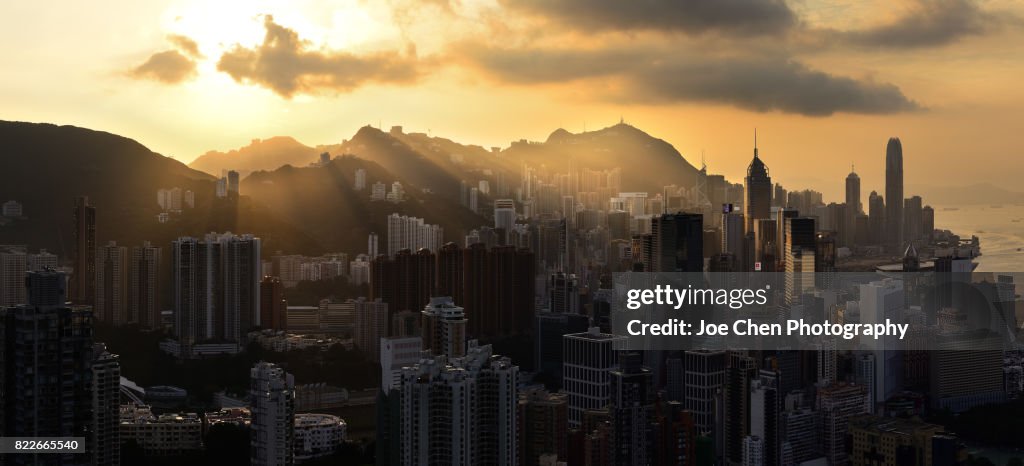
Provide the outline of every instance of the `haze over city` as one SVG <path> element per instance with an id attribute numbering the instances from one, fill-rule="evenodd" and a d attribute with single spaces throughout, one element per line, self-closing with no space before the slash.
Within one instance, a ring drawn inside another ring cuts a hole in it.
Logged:
<path id="1" fill-rule="evenodd" d="M 833 200 L 841 197 L 841 181 L 853 163 L 868 190 L 882 187 L 884 141 L 899 135 L 905 144 L 907 186 L 955 186 L 986 182 L 1012 190 L 1021 164 L 1016 139 L 1024 96 L 1016 82 L 1024 54 L 1020 4 L 1008 1 L 800 1 L 650 2 L 625 8 L 617 1 L 352 1 L 332 2 L 234 2 L 160 1 L 126 5 L 109 1 L 52 5 L 8 1 L 0 6 L 5 72 L 0 78 L 1 119 L 71 124 L 123 134 L 186 163 L 209 150 L 229 150 L 255 139 L 287 134 L 309 145 L 339 143 L 365 124 L 397 125 L 488 147 L 524 138 L 540 141 L 559 126 L 575 132 L 609 126 L 621 119 L 673 144 L 695 166 L 704 152 L 710 171 L 738 181 L 750 155 L 753 128 L 759 128 L 761 152 L 781 184 L 814 187 Z M 803 169 L 825 158 L 834 162 L 811 172 Z"/>

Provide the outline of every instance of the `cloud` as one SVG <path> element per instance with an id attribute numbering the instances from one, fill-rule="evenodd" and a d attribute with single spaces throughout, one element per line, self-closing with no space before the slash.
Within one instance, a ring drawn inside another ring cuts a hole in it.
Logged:
<path id="1" fill-rule="evenodd" d="M 910 99 L 895 85 L 834 75 L 812 69 L 785 56 L 765 57 L 737 56 L 721 57 L 702 52 L 687 54 L 676 49 L 603 49 L 599 50 L 545 49 L 526 50 L 505 48 L 465 47 L 467 59 L 496 79 L 506 83 L 537 84 L 603 80 L 615 82 L 614 92 L 603 97 L 620 102 L 650 104 L 672 104 L 684 102 L 718 103 L 759 112 L 776 111 L 813 116 L 825 116 L 839 112 L 869 114 L 886 114 L 920 109 L 920 105 Z"/>
<path id="2" fill-rule="evenodd" d="M 194 77 L 197 72 L 196 59 L 201 58 L 197 44 L 191 39 L 185 36 L 177 35 L 171 35 L 166 38 L 176 49 L 166 50 L 152 54 L 145 62 L 133 68 L 127 72 L 128 76 L 138 79 L 154 80 L 168 84 L 175 84 L 183 82 Z"/>
<path id="3" fill-rule="evenodd" d="M 127 72 L 129 76 L 139 79 L 148 79 L 170 84 L 182 83 L 196 75 L 196 63 L 189 57 L 176 50 L 166 50 L 152 55 L 143 63 Z"/>
<path id="4" fill-rule="evenodd" d="M 522 0 L 500 0 L 508 8 L 521 10 L 551 18 L 571 27 L 588 31 L 609 30 L 654 30 L 699 33 L 715 31 L 744 36 L 777 33 L 783 32 L 798 23 L 798 17 L 783 0 Z"/>
<path id="5" fill-rule="evenodd" d="M 299 93 L 310 94 L 347 92 L 367 83 L 408 83 L 416 80 L 422 75 L 416 57 L 392 52 L 358 55 L 346 52 L 312 48 L 309 42 L 301 39 L 295 31 L 275 23 L 268 14 L 264 21 L 266 33 L 263 43 L 255 48 L 247 48 L 237 45 L 220 57 L 217 68 L 233 77 L 238 82 L 258 85 L 269 89 L 285 98 L 289 98 Z"/>
<path id="6" fill-rule="evenodd" d="M 182 35 L 168 35 L 168 40 L 177 47 L 177 49 L 183 52 L 193 58 L 201 58 L 202 56 L 199 51 L 197 43 L 190 38 Z"/>
<path id="7" fill-rule="evenodd" d="M 996 14 L 982 9 L 977 1 L 969 0 L 912 0 L 908 5 L 903 14 L 894 20 L 860 30 L 846 31 L 834 31 L 838 36 L 855 44 L 875 47 L 914 48 L 940 46 L 949 44 L 969 36 L 983 35 L 1003 25 L 1009 18 L 1009 13 Z"/>

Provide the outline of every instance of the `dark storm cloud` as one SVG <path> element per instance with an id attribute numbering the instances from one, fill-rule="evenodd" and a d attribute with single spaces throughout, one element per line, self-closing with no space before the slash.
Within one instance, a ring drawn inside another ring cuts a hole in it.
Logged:
<path id="1" fill-rule="evenodd" d="M 566 50 L 525 50 L 482 48 L 466 48 L 469 60 L 500 81 L 518 84 L 536 84 L 598 79 L 614 80 L 622 84 L 616 94 L 604 96 L 621 102 L 651 104 L 671 104 L 683 102 L 719 103 L 756 111 L 776 111 L 813 116 L 826 116 L 838 112 L 873 114 L 893 113 L 918 109 L 919 105 L 905 96 L 899 88 L 891 84 L 833 75 L 813 69 L 786 57 L 763 58 L 746 56 L 714 57 L 704 53 L 688 55 L 675 51 L 598 50 L 594 51 Z"/>
<path id="2" fill-rule="evenodd" d="M 859 30 L 837 32 L 838 38 L 844 38 L 855 44 L 876 47 L 911 48 L 940 46 L 955 42 L 969 36 L 980 36 L 993 31 L 1012 19 L 1009 13 L 996 14 L 982 9 L 978 1 L 968 0 L 913 0 L 908 6 L 905 12 L 895 20 L 880 25 Z"/>
<path id="3" fill-rule="evenodd" d="M 716 31 L 739 35 L 750 35 L 780 33 L 797 24 L 798 18 L 783 0 L 501 0 L 504 6 L 556 19 L 561 23 L 574 28 L 593 31 L 602 30 L 657 30 L 696 33 Z"/>
<path id="4" fill-rule="evenodd" d="M 312 48 L 308 42 L 299 38 L 295 31 L 275 23 L 269 14 L 265 19 L 266 34 L 262 44 L 253 48 L 237 46 L 222 55 L 217 65 L 219 70 L 228 74 L 239 82 L 255 84 L 267 88 L 284 97 L 289 98 L 298 93 L 313 94 L 346 92 L 368 83 L 407 83 L 415 81 L 421 75 L 415 58 L 394 52 L 357 55 L 346 52 Z"/>
<path id="5" fill-rule="evenodd" d="M 153 80 L 169 84 L 181 83 L 193 77 L 196 73 L 196 63 L 189 57 L 176 50 L 168 50 L 153 54 L 142 64 L 128 71 L 128 75 L 135 78 Z"/>

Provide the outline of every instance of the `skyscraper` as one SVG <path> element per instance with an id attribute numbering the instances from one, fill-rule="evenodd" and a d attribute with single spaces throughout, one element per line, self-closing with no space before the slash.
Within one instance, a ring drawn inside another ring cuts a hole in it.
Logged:
<path id="1" fill-rule="evenodd" d="M 754 155 L 748 167 L 747 175 L 744 180 L 744 187 L 745 191 L 744 204 L 745 232 L 753 232 L 753 225 L 756 220 L 770 218 L 770 212 L 772 204 L 773 186 L 767 167 L 759 158 L 755 130 Z"/>
<path id="2" fill-rule="evenodd" d="M 483 464 L 509 466 L 517 464 L 517 401 L 518 367 L 512 364 L 510 358 L 494 355 L 490 345 L 477 346 L 474 341 L 463 357 L 453 358 L 439 356 L 402 369 L 399 397 L 400 464 L 409 466 L 422 464 L 467 465 Z"/>
<path id="3" fill-rule="evenodd" d="M 851 168 L 851 173 L 847 176 L 845 186 L 845 199 L 846 207 L 845 212 L 846 216 L 845 227 L 844 231 L 840 232 L 846 245 L 852 245 L 855 237 L 855 227 L 857 218 L 863 211 L 861 203 L 861 181 L 859 175 Z"/>
<path id="4" fill-rule="evenodd" d="M 612 461 L 616 464 L 648 464 L 647 431 L 649 421 L 653 414 L 654 393 L 652 383 L 652 374 L 650 370 L 642 366 L 642 355 L 637 352 L 623 352 L 619 355 L 619 368 L 610 373 L 610 386 L 613 441 Z"/>
<path id="5" fill-rule="evenodd" d="M 886 208 L 884 198 L 873 191 L 869 194 L 869 239 L 872 244 L 884 244 L 886 241 Z"/>
<path id="6" fill-rule="evenodd" d="M 519 442 L 519 457 L 523 466 L 540 466 L 539 460 L 541 455 L 554 454 L 559 461 L 567 461 L 567 399 L 565 393 L 550 393 L 542 389 L 534 388 L 520 395 L 518 404 Z"/>
<path id="7" fill-rule="evenodd" d="M 260 283 L 260 310 L 261 314 L 260 321 L 260 326 L 265 329 L 282 330 L 287 330 L 287 302 L 284 297 L 284 288 L 281 281 L 278 277 L 264 276 Z"/>
<path id="8" fill-rule="evenodd" d="M 834 384 L 818 390 L 818 402 L 822 416 L 822 440 L 823 452 L 830 465 L 837 466 L 850 464 L 850 459 L 846 449 L 847 436 L 849 429 L 849 420 L 854 416 L 865 412 L 865 401 L 867 397 L 865 387 L 856 385 L 840 384 Z"/>
<path id="9" fill-rule="evenodd" d="M 111 241 L 106 246 L 99 248 L 95 272 L 96 289 L 93 313 L 96 320 L 110 325 L 119 326 L 129 323 L 128 314 L 128 261 L 127 248 L 116 244 L 116 242 Z"/>
<path id="10" fill-rule="evenodd" d="M 645 271 L 660 272 L 702 272 L 704 260 L 703 231 L 703 216 L 699 214 L 678 212 L 674 214 L 664 214 L 653 217 L 651 221 L 651 242 L 653 250 L 651 254 L 651 269 Z"/>
<path id="11" fill-rule="evenodd" d="M 923 204 L 921 196 L 912 196 L 904 200 L 904 238 L 906 242 L 920 240 L 923 235 Z"/>
<path id="12" fill-rule="evenodd" d="M 355 321 L 353 336 L 353 343 L 368 356 L 371 361 L 379 363 L 380 355 L 380 339 L 387 336 L 389 314 L 387 304 L 379 300 L 369 301 L 362 297 L 354 301 Z"/>
<path id="13" fill-rule="evenodd" d="M 253 466 L 269 466 L 274 465 L 285 466 L 294 464 L 293 452 L 294 446 L 295 384 L 293 376 L 274 364 L 261 361 L 252 367 L 250 373 L 250 406 L 251 412 L 250 437 L 251 450 L 250 461 Z"/>
<path id="14" fill-rule="evenodd" d="M 717 392 L 722 388 L 725 378 L 726 366 L 726 355 L 725 351 L 691 350 L 684 352 L 683 366 L 686 383 L 684 390 L 684 407 L 693 414 L 695 426 L 698 432 L 709 432 L 714 428 L 716 396 Z"/>
<path id="15" fill-rule="evenodd" d="M 96 254 L 96 210 L 89 202 L 88 197 L 83 196 L 75 199 L 75 205 L 73 211 L 73 247 L 72 251 L 73 273 L 70 296 L 73 303 L 78 304 L 92 305 L 94 303 Z"/>
<path id="16" fill-rule="evenodd" d="M 202 240 L 190 237 L 182 237 L 172 243 L 172 279 L 174 287 L 175 332 L 179 339 L 180 351 L 183 356 L 190 357 L 193 345 L 204 340 L 217 340 L 229 343 L 240 343 L 242 338 L 251 328 L 260 324 L 260 283 L 262 270 L 260 256 L 260 239 L 251 235 L 216 234 L 211 232 Z"/>
<path id="17" fill-rule="evenodd" d="M 120 393 L 120 368 L 118 356 L 107 352 L 104 344 L 96 344 L 93 352 L 95 356 L 91 366 L 92 413 L 90 431 L 92 435 L 90 448 L 93 459 L 92 465 L 115 466 L 120 465 L 120 437 L 119 433 L 120 421 L 119 401 Z"/>
<path id="18" fill-rule="evenodd" d="M 625 337 L 601 333 L 597 327 L 592 327 L 583 333 L 563 335 L 563 391 L 568 394 L 570 427 L 579 427 L 582 421 L 584 411 L 604 407 L 610 400 L 610 373 L 618 368 L 617 352 L 625 342 Z"/>
<path id="19" fill-rule="evenodd" d="M 27 263 L 28 259 L 27 251 L 25 245 L 0 245 L 0 308 L 26 303 L 26 292 L 24 284 L 25 274 L 28 269 Z"/>
<path id="20" fill-rule="evenodd" d="M 63 273 L 48 270 L 28 273 L 25 280 L 27 304 L 0 310 L 0 381 L 0 415 L 4 437 L 81 437 L 91 440 L 93 339 L 92 334 L 92 314 L 88 308 L 66 307 L 65 278 Z M 84 465 L 90 462 L 89 455 L 69 453 L 38 455 L 5 455 L 6 465 Z"/>
<path id="21" fill-rule="evenodd" d="M 128 322 L 137 323 L 143 328 L 154 329 L 161 327 L 160 312 L 162 304 L 160 292 L 161 277 L 160 272 L 161 248 L 152 246 L 148 241 L 139 246 L 133 247 L 129 261 L 129 280 L 127 297 L 128 301 Z"/>
<path id="22" fill-rule="evenodd" d="M 901 252 L 904 240 L 904 228 L 903 201 L 904 197 L 903 176 L 903 158 L 901 141 L 897 138 L 890 138 L 887 145 L 886 154 L 886 176 L 885 197 L 887 201 L 886 208 L 886 243 L 893 252 Z"/>

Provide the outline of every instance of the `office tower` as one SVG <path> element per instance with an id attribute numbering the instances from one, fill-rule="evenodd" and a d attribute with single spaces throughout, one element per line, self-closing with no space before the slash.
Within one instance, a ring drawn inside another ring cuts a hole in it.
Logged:
<path id="1" fill-rule="evenodd" d="M 48 270 L 27 273 L 25 280 L 27 303 L 0 310 L 0 379 L 0 416 L 4 437 L 90 437 L 92 414 L 92 371 L 93 357 L 92 316 L 88 308 L 66 306 L 66 279 L 63 273 Z M 84 465 L 90 462 L 89 455 L 72 454 L 10 455 L 4 458 L 7 465 Z"/>
<path id="2" fill-rule="evenodd" d="M 817 357 L 817 374 L 816 381 L 819 386 L 827 386 L 837 382 L 837 364 L 838 360 L 837 343 L 834 338 L 824 337 L 819 342 L 814 344 Z"/>
<path id="3" fill-rule="evenodd" d="M 642 366 L 642 355 L 637 352 L 621 352 L 619 356 L 619 368 L 610 372 L 610 396 L 612 424 L 612 460 L 614 464 L 648 464 L 648 438 L 647 433 L 648 425 L 653 414 L 653 405 L 655 397 L 651 371 Z"/>
<path id="4" fill-rule="evenodd" d="M 96 344 L 93 353 L 95 357 L 91 365 L 91 372 L 92 411 L 90 431 L 92 435 L 90 449 L 93 465 L 108 465 L 115 466 L 120 464 L 120 449 L 121 445 L 119 432 L 120 426 L 120 368 L 118 356 L 107 351 L 104 345 Z"/>
<path id="5" fill-rule="evenodd" d="M 99 248 L 95 272 L 96 291 L 94 295 L 95 299 L 93 314 L 95 319 L 108 325 L 120 326 L 129 323 L 128 312 L 128 256 L 126 247 L 120 246 L 112 241 L 105 246 Z"/>
<path id="6" fill-rule="evenodd" d="M 743 462 L 744 439 L 750 434 L 750 418 L 752 414 L 750 403 L 750 393 L 751 383 L 757 372 L 757 367 L 753 358 L 738 352 L 729 352 L 728 357 L 728 366 L 725 370 L 725 377 L 723 385 L 723 393 L 724 411 L 722 421 L 725 446 L 725 456 L 730 465 Z"/>
<path id="7" fill-rule="evenodd" d="M 724 385 L 727 360 L 725 351 L 695 350 L 690 350 L 683 353 L 684 379 L 686 383 L 684 389 L 684 408 L 692 413 L 698 433 L 710 432 L 715 426 L 715 396 Z"/>
<path id="8" fill-rule="evenodd" d="M 772 219 L 759 219 L 754 226 L 754 243 L 753 260 L 754 258 L 753 270 L 758 271 L 775 272 L 778 259 L 776 246 L 778 241 L 777 235 L 778 231 L 776 225 L 776 221 Z"/>
<path id="9" fill-rule="evenodd" d="M 238 344 L 250 329 L 261 324 L 260 297 L 261 266 L 260 255 L 260 239 L 251 235 L 216 234 L 211 232 L 202 239 L 182 237 L 172 243 L 172 280 L 174 284 L 175 328 L 182 357 L 192 357 L 192 346 L 203 340 L 217 340 Z"/>
<path id="10" fill-rule="evenodd" d="M 815 276 L 815 283 L 819 288 L 824 289 L 831 288 L 835 281 L 836 276 L 837 244 L 837 238 L 835 232 L 829 231 L 820 231 L 815 234 L 814 266 Z"/>
<path id="11" fill-rule="evenodd" d="M 0 308 L 14 306 L 26 303 L 25 274 L 28 270 L 28 258 L 25 245 L 0 245 Z"/>
<path id="12" fill-rule="evenodd" d="M 597 327 L 590 327 L 587 332 L 563 335 L 563 391 L 568 394 L 569 410 L 569 427 L 578 428 L 581 424 L 584 411 L 602 408 L 610 401 L 610 374 L 618 367 L 617 352 L 625 344 L 625 337 L 601 333 Z"/>
<path id="13" fill-rule="evenodd" d="M 778 263 L 777 270 L 781 271 L 784 270 L 786 257 L 786 235 L 789 229 L 790 219 L 798 217 L 800 215 L 796 209 L 788 208 L 782 208 L 773 212 L 773 216 L 776 221 L 777 228 L 776 235 L 776 256 Z"/>
<path id="14" fill-rule="evenodd" d="M 355 322 L 353 336 L 353 343 L 366 354 L 371 361 L 378 362 L 380 357 L 380 339 L 387 336 L 389 314 L 387 304 L 379 300 L 369 301 L 361 297 L 355 301 Z"/>
<path id="15" fill-rule="evenodd" d="M 455 305 L 449 297 L 432 297 L 422 312 L 422 321 L 423 349 L 435 355 L 444 355 L 450 358 L 455 358 L 465 355 L 466 347 L 466 324 L 467 320 L 463 308 Z"/>
<path id="16" fill-rule="evenodd" d="M 785 255 L 784 269 L 785 273 L 785 304 L 791 305 L 799 300 L 800 296 L 814 288 L 815 284 L 815 263 L 816 243 L 815 218 L 793 217 L 786 222 L 785 245 L 784 251 Z"/>
<path id="17" fill-rule="evenodd" d="M 978 329 L 975 333 L 956 331 L 945 332 L 935 337 L 933 351 L 929 351 L 930 361 L 930 369 L 929 392 L 933 409 L 947 409 L 954 413 L 962 412 L 976 406 L 999 403 L 1005 400 L 1005 391 L 1001 384 L 1002 344 L 998 334 Z"/>
<path id="18" fill-rule="evenodd" d="M 773 187 L 767 168 L 758 155 L 755 132 L 754 156 L 748 168 L 744 183 L 745 194 L 743 203 L 745 223 L 743 227 L 743 232 L 753 232 L 755 220 L 770 218 L 770 211 L 772 203 Z"/>
<path id="19" fill-rule="evenodd" d="M 856 415 L 864 413 L 865 403 L 867 396 L 866 388 L 858 385 L 842 384 L 834 384 L 818 390 L 818 402 L 819 410 L 822 414 L 822 438 L 823 452 L 830 465 L 837 466 L 849 464 L 849 457 L 846 450 L 846 440 L 848 432 L 849 420 Z"/>
<path id="20" fill-rule="evenodd" d="M 923 422 L 917 419 L 904 419 L 893 417 L 880 417 L 864 415 L 851 418 L 849 430 L 851 441 L 851 460 L 858 464 L 868 461 L 872 464 L 927 465 L 943 464 L 933 460 L 933 438 L 944 431 L 943 426 Z"/>
<path id="21" fill-rule="evenodd" d="M 784 208 L 787 207 L 788 195 L 787 191 L 780 183 L 776 183 L 774 187 L 774 192 L 772 200 L 772 207 Z"/>
<path id="22" fill-rule="evenodd" d="M 751 382 L 750 393 L 750 435 L 758 437 L 763 443 L 763 458 L 764 466 L 776 466 L 780 465 L 781 426 L 781 418 L 783 406 L 783 398 L 781 392 L 781 380 L 782 374 L 776 370 L 762 369 L 756 379 Z"/>
<path id="23" fill-rule="evenodd" d="M 872 244 L 884 244 L 886 236 L 886 207 L 883 197 L 872 191 L 869 196 L 869 239 Z"/>
<path id="24" fill-rule="evenodd" d="M 869 388 L 867 395 L 865 412 L 874 413 L 876 404 L 875 392 L 874 388 L 876 384 L 875 380 L 876 376 L 876 372 L 875 355 L 870 352 L 866 352 L 857 356 L 854 362 L 854 377 L 856 383 Z"/>
<path id="25" fill-rule="evenodd" d="M 294 449 L 295 385 L 293 376 L 274 364 L 260 361 L 250 369 L 250 409 L 251 413 L 250 432 L 250 464 L 257 466 L 288 465 L 294 464 L 293 453 Z"/>
<path id="26" fill-rule="evenodd" d="M 539 466 L 541 456 L 554 454 L 558 461 L 568 461 L 568 422 L 567 395 L 563 393 L 551 393 L 538 387 L 519 394 L 518 408 L 519 458 L 522 466 Z"/>
<path id="27" fill-rule="evenodd" d="M 924 238 L 928 243 L 932 240 L 935 228 L 934 215 L 934 209 L 929 205 L 927 205 L 922 208 L 922 233 Z"/>
<path id="28" fill-rule="evenodd" d="M 162 279 L 160 272 L 161 248 L 152 246 L 148 241 L 139 246 L 133 247 L 130 254 L 128 268 L 127 313 L 128 311 L 128 323 L 138 323 L 143 329 L 156 329 L 160 327 L 160 313 L 162 304 L 160 286 Z"/>
<path id="29" fill-rule="evenodd" d="M 510 199 L 498 199 L 494 201 L 494 225 L 495 229 L 502 229 L 505 235 L 505 244 L 508 244 L 508 236 L 511 232 L 517 218 L 515 207 L 514 200 Z"/>
<path id="30" fill-rule="evenodd" d="M 284 296 L 284 288 L 281 281 L 278 277 L 264 276 L 260 283 L 260 309 L 261 315 L 260 319 L 261 327 L 265 329 L 280 330 L 287 330 L 287 301 Z"/>
<path id="31" fill-rule="evenodd" d="M 873 355 L 876 372 L 874 379 L 875 385 L 868 388 L 875 403 L 883 403 L 903 388 L 903 357 L 898 336 L 884 335 L 876 339 L 870 339 L 862 342 Z M 861 323 L 868 324 L 885 323 L 888 318 L 894 322 L 902 322 L 905 296 L 902 281 L 889 278 L 859 286 Z"/>
<path id="32" fill-rule="evenodd" d="M 94 301 L 95 286 L 96 246 L 96 210 L 89 202 L 88 197 L 76 197 L 72 216 L 73 224 L 73 245 L 72 252 L 73 272 L 70 290 L 71 301 L 75 304 L 93 305 Z"/>
<path id="33" fill-rule="evenodd" d="M 621 211 L 610 211 L 607 215 L 607 220 L 610 239 L 630 239 L 629 215 L 627 212 Z"/>
<path id="34" fill-rule="evenodd" d="M 819 443 L 821 438 L 821 417 L 819 413 L 807 408 L 796 408 L 782 412 L 781 419 L 781 429 L 780 434 L 782 441 L 780 448 L 780 465 L 798 464 L 819 457 L 821 451 Z"/>
<path id="35" fill-rule="evenodd" d="M 744 437 L 742 445 L 742 455 L 741 462 L 742 466 L 765 466 L 765 447 L 764 442 L 760 437 L 753 435 Z"/>
<path id="36" fill-rule="evenodd" d="M 724 254 L 730 254 L 739 261 L 744 257 L 745 223 L 743 214 L 733 212 L 722 215 L 721 232 L 721 252 Z M 753 232 L 753 227 L 749 231 Z"/>
<path id="37" fill-rule="evenodd" d="M 354 182 L 353 186 L 355 190 L 361 191 L 366 189 L 366 170 L 362 168 L 355 169 Z"/>
<path id="38" fill-rule="evenodd" d="M 660 272 L 702 272 L 704 260 L 703 229 L 703 216 L 700 214 L 680 213 L 666 214 L 653 217 L 651 221 L 651 269 L 645 271 Z"/>
<path id="39" fill-rule="evenodd" d="M 240 181 L 240 177 L 239 172 L 234 170 L 230 170 L 227 174 L 227 190 L 229 193 L 233 193 L 237 196 L 239 193 Z"/>
<path id="40" fill-rule="evenodd" d="M 899 138 L 890 138 L 887 144 L 886 153 L 886 176 L 885 197 L 887 201 L 885 213 L 886 225 L 886 243 L 890 250 L 894 252 L 900 251 L 904 242 L 904 218 L 903 201 L 904 197 L 903 180 L 903 163 L 902 146 Z"/>
<path id="41" fill-rule="evenodd" d="M 557 272 L 550 275 L 548 285 L 549 297 L 548 304 L 548 310 L 553 313 L 566 313 L 579 314 L 579 306 L 580 300 L 578 279 L 575 275 L 562 272 Z"/>
<path id="42" fill-rule="evenodd" d="M 848 209 L 847 213 L 851 218 L 859 214 L 864 212 L 861 204 L 861 181 L 859 175 L 854 171 L 851 165 L 851 173 L 847 176 L 845 186 L 845 203 Z"/>
<path id="43" fill-rule="evenodd" d="M 391 256 L 404 249 L 415 251 L 424 248 L 434 251 L 438 251 L 443 243 L 443 229 L 437 225 L 426 224 L 424 219 L 405 216 L 395 213 L 388 216 L 388 247 L 387 254 Z"/>
<path id="44" fill-rule="evenodd" d="M 919 240 L 924 236 L 923 221 L 923 213 L 922 198 L 919 196 L 913 196 L 904 200 L 904 235 L 905 241 L 909 242 Z"/>
<path id="45" fill-rule="evenodd" d="M 545 374 L 549 380 L 554 381 L 555 386 L 562 386 L 563 368 L 563 354 L 564 348 L 563 335 L 585 332 L 589 329 L 589 318 L 585 315 L 570 313 L 561 313 L 543 312 L 536 316 L 535 347 L 535 369 L 539 372 Z"/>

